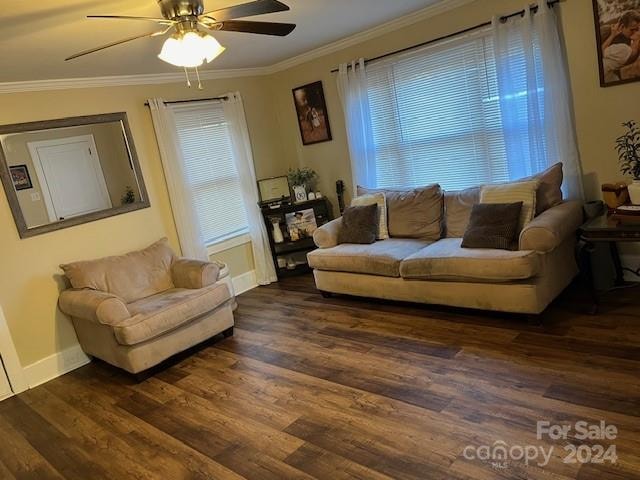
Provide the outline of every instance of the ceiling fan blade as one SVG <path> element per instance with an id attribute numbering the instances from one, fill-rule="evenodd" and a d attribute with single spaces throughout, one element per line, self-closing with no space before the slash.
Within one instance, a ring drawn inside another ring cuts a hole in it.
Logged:
<path id="1" fill-rule="evenodd" d="M 67 61 L 75 59 L 79 57 L 87 55 L 122 44 L 139 39 L 153 37 L 162 35 L 168 32 L 174 26 L 170 26 L 167 30 L 150 33 L 139 35 L 110 43 L 105 45 L 80 52 L 65 59 Z"/>
<path id="2" fill-rule="evenodd" d="M 264 22 L 238 21 L 232 20 L 220 22 L 213 27 L 219 30 L 224 31 L 240 32 L 266 35 L 281 36 L 287 36 L 296 28 L 295 24 L 282 23 Z"/>
<path id="3" fill-rule="evenodd" d="M 281 12 L 291 10 L 288 6 L 276 0 L 257 0 L 252 2 L 242 4 L 227 8 L 205 13 L 204 15 L 211 17 L 218 21 L 223 21 L 270 13 Z"/>
<path id="4" fill-rule="evenodd" d="M 176 23 L 175 21 L 168 19 L 161 18 L 143 17 L 128 16 L 108 15 L 88 15 L 87 18 L 92 19 L 108 19 L 125 20 L 144 21 L 148 21 L 163 24 L 171 24 Z"/>

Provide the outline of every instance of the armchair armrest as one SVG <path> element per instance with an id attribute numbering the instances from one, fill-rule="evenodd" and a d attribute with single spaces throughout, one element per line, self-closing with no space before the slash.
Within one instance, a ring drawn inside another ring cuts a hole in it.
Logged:
<path id="1" fill-rule="evenodd" d="M 193 260 L 181 258 L 174 261 L 171 267 L 171 272 L 173 283 L 177 288 L 194 289 L 199 289 L 214 284 L 218 280 L 220 268 L 216 263 Z"/>
<path id="2" fill-rule="evenodd" d="M 313 235 L 313 240 L 317 247 L 322 248 L 331 248 L 338 245 L 338 234 L 342 226 L 342 217 L 340 217 L 322 226 L 315 231 Z"/>
<path id="3" fill-rule="evenodd" d="M 577 201 L 567 201 L 551 208 L 545 211 L 531 221 L 522 231 L 519 238 L 519 250 L 534 250 L 540 252 L 548 252 L 553 250 L 563 242 L 568 237 L 575 234 L 577 230 L 583 222 L 583 213 L 582 204 Z"/>
<path id="4" fill-rule="evenodd" d="M 87 289 L 71 289 L 61 292 L 59 299 L 59 307 L 62 312 L 73 317 L 93 322 L 112 326 L 117 325 L 130 318 L 131 316 L 124 301 L 115 295 L 99 291 Z"/>

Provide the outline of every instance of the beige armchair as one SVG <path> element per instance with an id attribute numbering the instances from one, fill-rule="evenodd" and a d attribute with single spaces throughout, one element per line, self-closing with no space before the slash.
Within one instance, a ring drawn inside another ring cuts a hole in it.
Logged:
<path id="1" fill-rule="evenodd" d="M 227 336 L 233 335 L 233 308 L 235 301 L 226 283 L 220 277 L 220 266 L 214 263 L 177 258 L 165 238 L 143 250 L 119 256 L 61 265 L 73 288 L 62 292 L 59 299 L 60 310 L 71 317 L 81 346 L 86 353 L 135 374 L 144 371 L 170 357 L 221 333 Z"/>

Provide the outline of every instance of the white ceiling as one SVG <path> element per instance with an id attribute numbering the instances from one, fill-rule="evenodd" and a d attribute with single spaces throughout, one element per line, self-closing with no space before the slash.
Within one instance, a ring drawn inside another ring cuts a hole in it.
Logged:
<path id="1" fill-rule="evenodd" d="M 159 38 L 142 39 L 66 63 L 64 58 L 74 53 L 134 35 L 154 31 L 155 25 L 144 22 L 105 20 L 89 20 L 84 17 L 89 14 L 129 15 L 160 17 L 160 12 L 155 0 L 18 0 L 0 10 L 0 82 L 26 81 L 62 78 L 95 77 L 122 75 L 175 73 L 177 69 L 157 59 L 163 40 Z M 250 19 L 296 23 L 299 27 L 286 38 L 261 36 L 241 33 L 219 32 L 215 36 L 228 49 L 223 55 L 205 67 L 209 70 L 236 69 L 268 66 L 419 10 L 445 0 L 284 0 L 292 11 L 254 17 Z M 244 0 L 205 0 L 205 9 L 209 11 L 244 2 Z"/>

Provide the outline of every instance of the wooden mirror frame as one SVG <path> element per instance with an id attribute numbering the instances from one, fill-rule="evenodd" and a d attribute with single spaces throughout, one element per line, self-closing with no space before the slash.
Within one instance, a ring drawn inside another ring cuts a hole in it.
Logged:
<path id="1" fill-rule="evenodd" d="M 135 203 L 116 207 L 75 217 L 52 223 L 31 228 L 28 228 L 19 203 L 17 194 L 14 186 L 4 149 L 0 147 L 0 176 L 20 238 L 27 238 L 126 213 L 151 207 L 128 121 L 126 112 L 113 113 L 74 117 L 59 119 L 24 123 L 0 126 L 0 135 L 23 133 L 34 131 L 118 122 L 122 125 L 123 135 L 137 182 L 141 200 Z"/>

